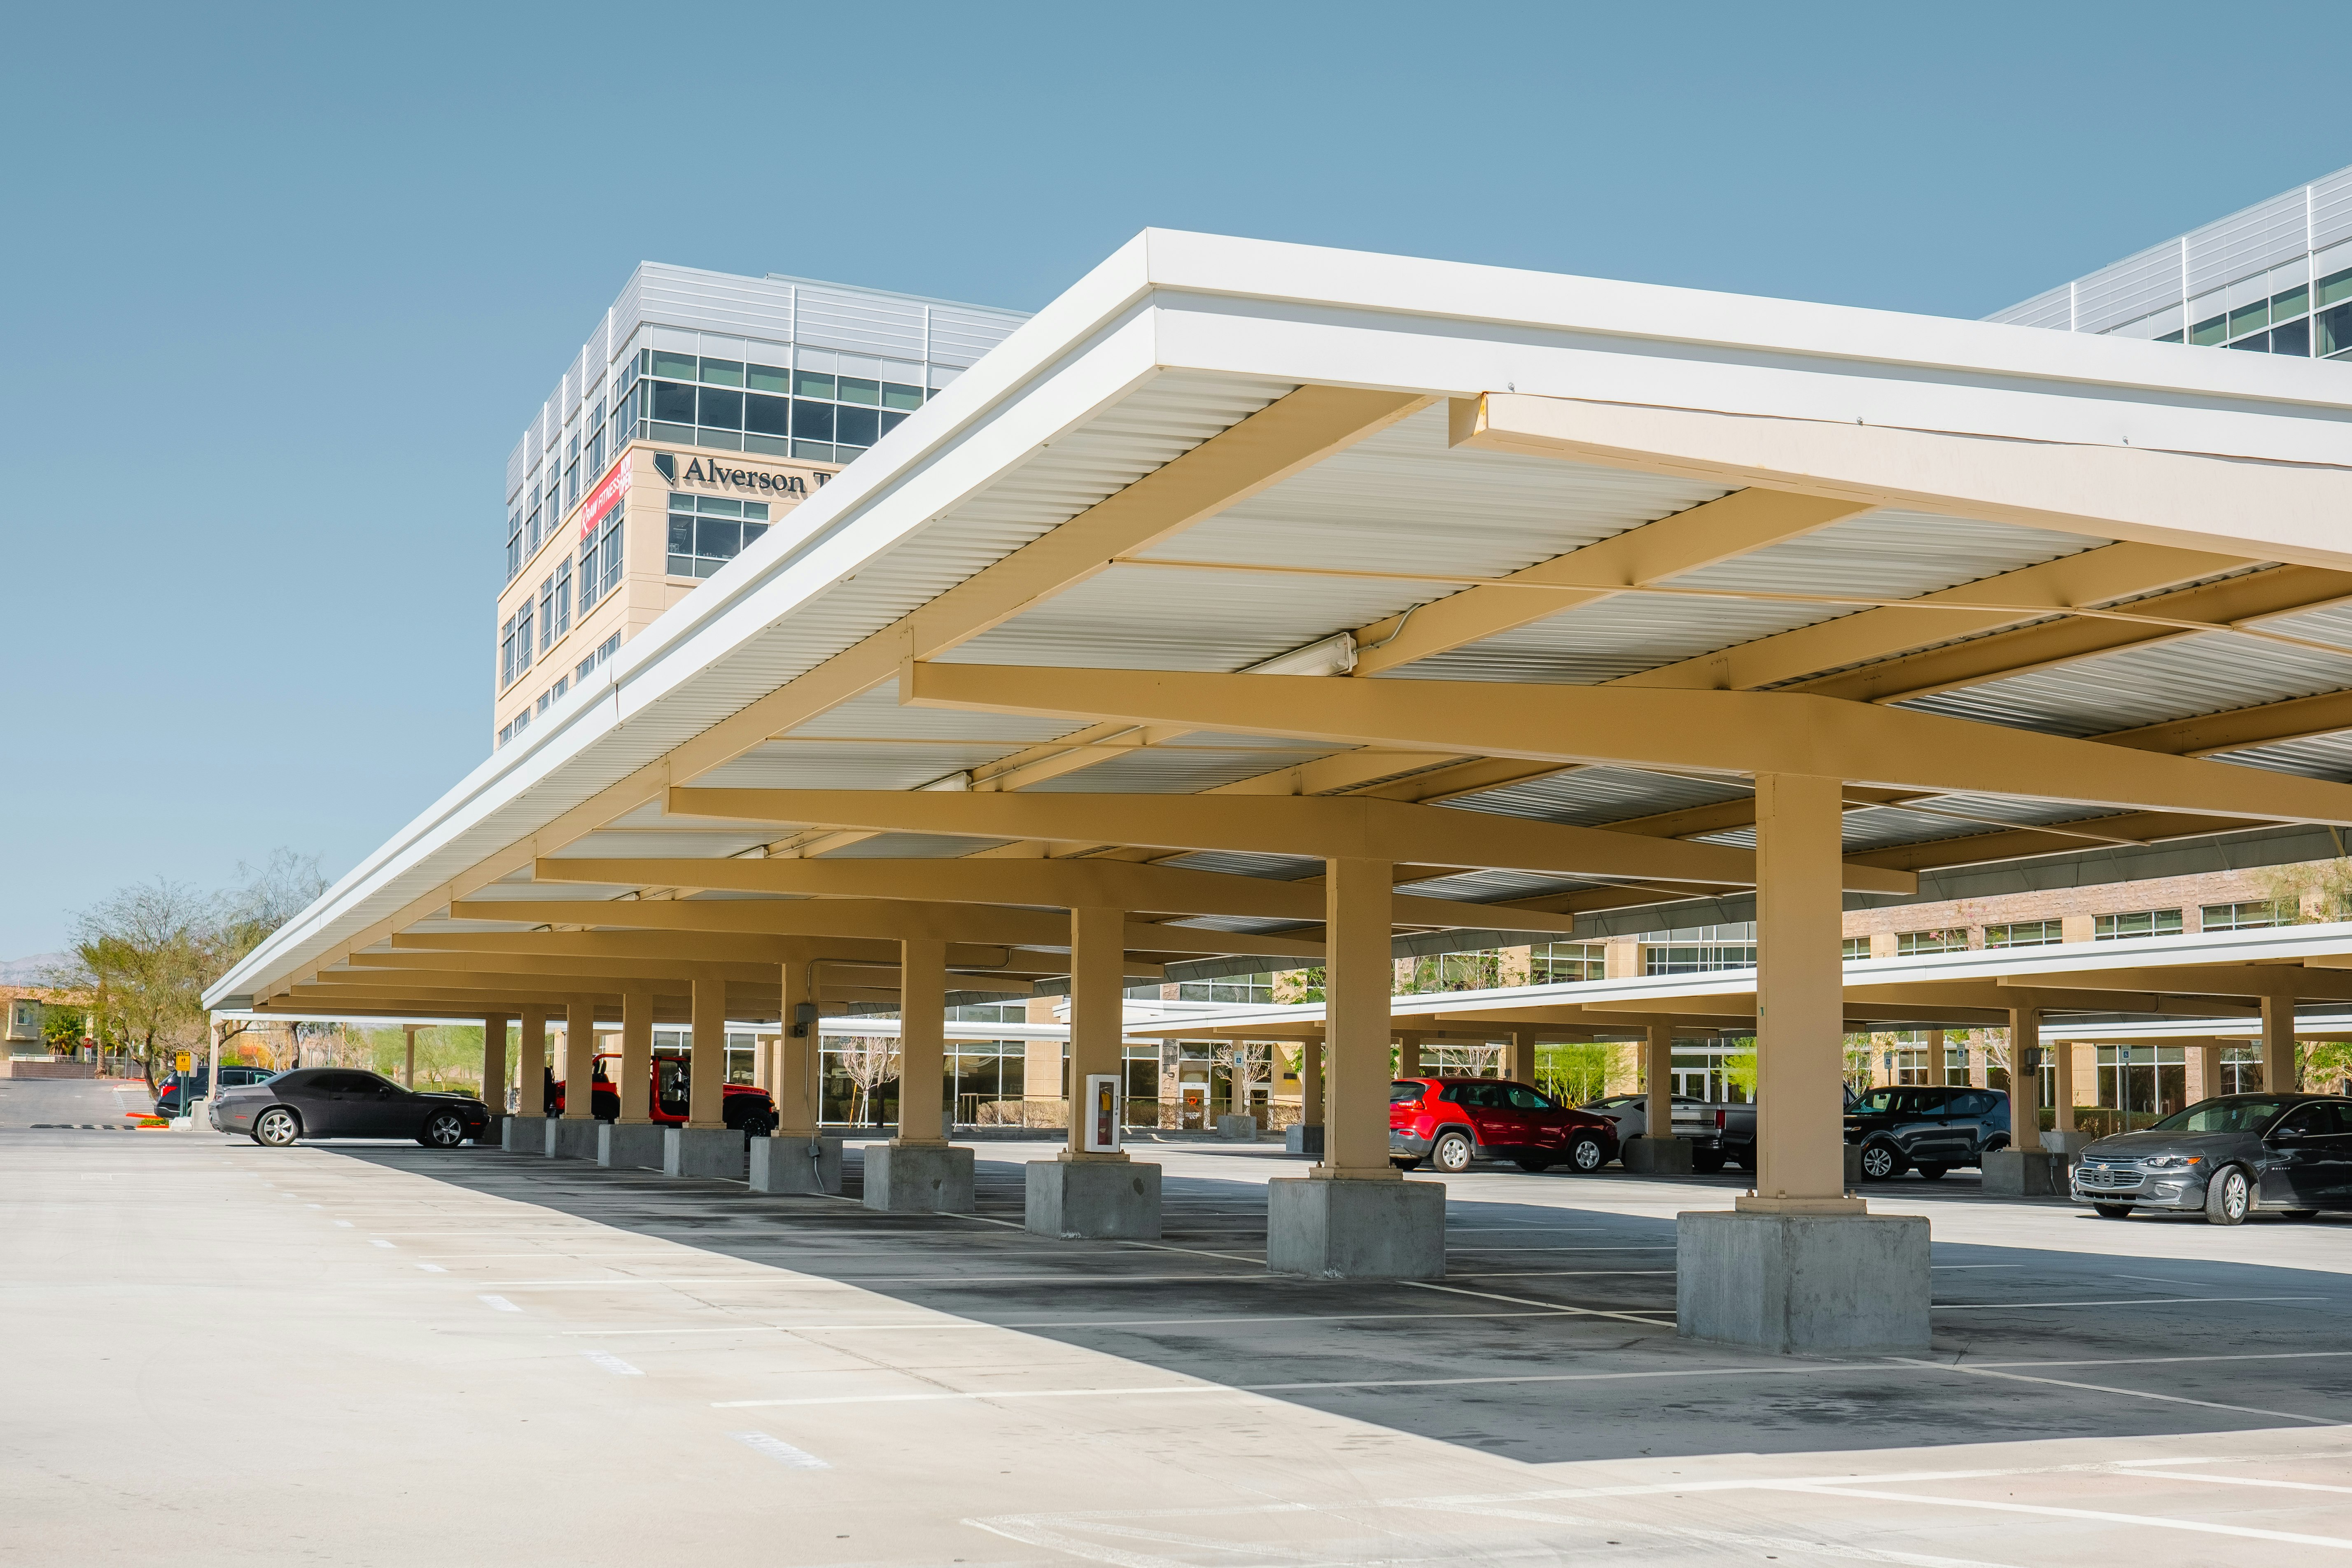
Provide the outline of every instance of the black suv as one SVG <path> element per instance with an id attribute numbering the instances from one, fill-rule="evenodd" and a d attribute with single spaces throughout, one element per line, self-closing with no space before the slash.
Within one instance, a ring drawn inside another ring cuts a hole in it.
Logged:
<path id="1" fill-rule="evenodd" d="M 1844 1142 L 1861 1146 L 1861 1174 L 1871 1180 L 1888 1180 L 1914 1168 L 1924 1180 L 1940 1179 L 1952 1167 L 1979 1164 L 1985 1152 L 2009 1144 L 2008 1096 L 2000 1090 L 1962 1086 L 1874 1087 L 1849 1103 L 1844 1120 Z"/>

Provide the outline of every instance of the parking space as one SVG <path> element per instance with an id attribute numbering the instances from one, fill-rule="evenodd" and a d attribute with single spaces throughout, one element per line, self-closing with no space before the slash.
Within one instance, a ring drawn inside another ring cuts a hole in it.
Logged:
<path id="1" fill-rule="evenodd" d="M 1425 1284 L 1305 1281 L 1264 1273 L 1264 1182 L 1304 1166 L 1265 1149 L 1165 1145 L 1167 1233 L 1160 1244 L 1046 1242 L 1019 1229 L 1021 1163 L 1051 1145 L 982 1144 L 976 1215 L 882 1216 L 847 1200 L 755 1198 L 740 1187 L 480 1151 L 354 1144 L 277 1151 L 208 1137 L 14 1131 L 0 1140 L 11 1342 L 48 1347 L 14 1379 L 26 1446 L 6 1471 L 13 1552 L 58 1539 L 89 1486 L 113 1488 L 136 1528 L 76 1551 L 75 1561 L 150 1561 L 142 1533 L 170 1529 L 178 1562 L 226 1561 L 256 1517 L 335 1561 L 639 1561 L 654 1547 L 781 1550 L 793 1563 L 1721 1562 L 2065 1563 L 2092 1552 L 2152 1563 L 2336 1560 L 2351 1546 L 2351 1221 L 2258 1223 L 2229 1231 L 1987 1199 L 1956 1183 L 1890 1184 L 1874 1206 L 1929 1215 L 1936 1233 L 1937 1347 L 1930 1357 L 1798 1361 L 1687 1344 L 1673 1338 L 1674 1213 L 1728 1204 L 1738 1177 L 1675 1182 L 1478 1171 L 1449 1182 L 1449 1276 Z M 132 1443 L 220 1461 L 164 1469 L 121 1463 Z M 438 1553 L 403 1539 L 423 1518 L 455 1532 Z"/>

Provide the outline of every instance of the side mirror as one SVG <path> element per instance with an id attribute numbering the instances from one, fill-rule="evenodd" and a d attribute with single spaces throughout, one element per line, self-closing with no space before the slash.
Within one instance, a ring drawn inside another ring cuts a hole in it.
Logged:
<path id="1" fill-rule="evenodd" d="M 2272 1140 L 2283 1142 L 2300 1141 L 2305 1135 L 2302 1128 L 2290 1126 L 2276 1129 L 2269 1135 Z"/>

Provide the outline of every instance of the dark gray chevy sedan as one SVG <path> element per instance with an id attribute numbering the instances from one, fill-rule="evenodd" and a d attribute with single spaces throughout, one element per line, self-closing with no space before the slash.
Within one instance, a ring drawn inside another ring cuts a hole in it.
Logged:
<path id="1" fill-rule="evenodd" d="M 2257 1208 L 2305 1219 L 2322 1210 L 2352 1210 L 2352 1099 L 2294 1094 L 2245 1094 L 2204 1100 L 2142 1131 L 2100 1139 L 2086 1147 L 2073 1172 L 2073 1196 L 2106 1218 L 2123 1218 L 2137 1209 L 2203 1213 L 2210 1224 L 2237 1225 Z"/>

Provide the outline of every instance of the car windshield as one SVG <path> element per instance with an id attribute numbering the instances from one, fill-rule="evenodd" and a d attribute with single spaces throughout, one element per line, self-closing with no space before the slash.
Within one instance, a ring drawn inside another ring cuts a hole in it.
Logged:
<path id="1" fill-rule="evenodd" d="M 1877 1089 L 1870 1091 L 1854 1101 L 1851 1109 L 1856 1112 L 1868 1113 L 1884 1113 L 1895 1110 L 1897 1098 L 1896 1090 L 1886 1089 Z"/>
<path id="2" fill-rule="evenodd" d="M 2276 1099 L 2230 1097 L 2201 1101 L 2157 1122 L 2151 1131 L 2194 1132 L 2241 1132 L 2260 1131 L 2284 1108 L 2284 1101 Z"/>

